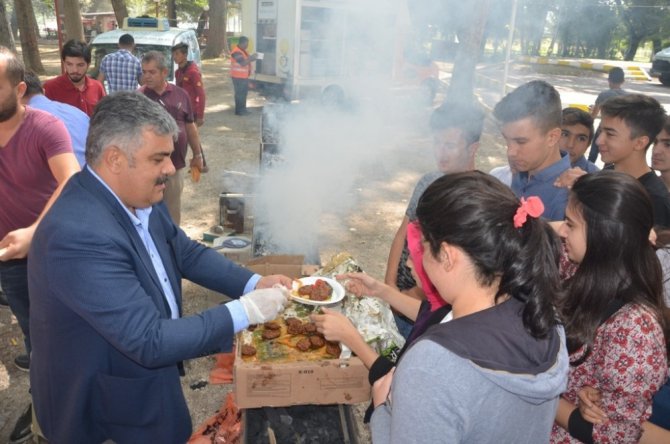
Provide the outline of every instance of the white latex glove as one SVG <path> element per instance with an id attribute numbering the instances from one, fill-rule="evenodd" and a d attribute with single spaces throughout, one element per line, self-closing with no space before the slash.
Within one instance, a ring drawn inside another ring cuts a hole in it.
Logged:
<path id="1" fill-rule="evenodd" d="M 244 295 L 239 299 L 243 306 L 247 315 L 250 325 L 258 324 L 270 321 L 276 318 L 279 313 L 283 310 L 288 300 L 288 290 L 281 286 L 273 286 L 275 287 L 255 290 Z"/>

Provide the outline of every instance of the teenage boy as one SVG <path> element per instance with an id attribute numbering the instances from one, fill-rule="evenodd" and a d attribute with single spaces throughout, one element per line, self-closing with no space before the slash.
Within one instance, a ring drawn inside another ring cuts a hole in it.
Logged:
<path id="1" fill-rule="evenodd" d="M 518 197 L 540 196 L 545 208 L 543 218 L 552 221 L 563 220 L 568 197 L 568 190 L 554 185 L 555 180 L 571 166 L 569 156 L 561 156 L 559 145 L 561 134 L 561 118 L 562 114 L 560 96 L 554 87 L 544 81 L 536 80 L 522 85 L 504 97 L 495 107 L 493 112 L 501 127 L 501 131 L 507 145 L 507 153 L 510 163 L 514 165 L 517 172 L 513 175 L 511 188 Z"/>
<path id="2" fill-rule="evenodd" d="M 451 103 L 447 102 L 435 110 L 431 116 L 430 125 L 433 135 L 433 148 L 438 170 L 424 175 L 417 184 L 412 194 L 402 222 L 396 233 L 390 249 L 385 278 L 385 283 L 419 299 L 423 299 L 423 292 L 417 287 L 409 269 L 406 264 L 409 253 L 406 240 L 406 233 L 408 224 L 416 219 L 416 206 L 421 195 L 432 182 L 445 174 L 470 170 L 474 170 L 474 161 L 483 127 L 484 113 L 480 106 L 474 103 Z M 406 338 L 411 329 L 412 322 L 405 318 L 395 319 L 399 330 Z"/>
<path id="3" fill-rule="evenodd" d="M 172 53 L 173 59 L 179 68 L 175 71 L 175 81 L 176 85 L 185 90 L 191 99 L 191 105 L 194 115 L 196 126 L 201 127 L 204 122 L 204 113 L 206 96 L 202 80 L 202 76 L 198 67 L 194 62 L 188 60 L 188 52 L 189 48 L 188 44 L 182 42 L 172 47 Z"/>
<path id="4" fill-rule="evenodd" d="M 619 67 L 613 67 L 608 73 L 608 89 L 601 92 L 597 97 L 595 103 L 591 108 L 591 115 L 594 119 L 598 117 L 602 106 L 605 101 L 611 98 L 627 94 L 629 93 L 622 88 L 625 81 L 625 74 L 623 69 Z M 592 162 L 595 162 L 599 153 L 597 144 L 593 143 L 587 159 Z M 598 137 L 600 130 L 600 126 L 595 136 Z"/>
<path id="5" fill-rule="evenodd" d="M 652 168 L 660 173 L 660 177 L 668 189 L 670 190 L 670 117 L 665 122 L 663 128 L 656 138 L 653 148 L 652 155 Z"/>
<path id="6" fill-rule="evenodd" d="M 603 162 L 613 164 L 615 171 L 623 172 L 637 178 L 649 193 L 653 204 L 655 225 L 662 227 L 670 227 L 670 195 L 664 183 L 647 164 L 646 157 L 647 150 L 662 130 L 667 117 L 664 109 L 656 99 L 642 94 L 629 94 L 608 99 L 602 106 L 601 111 L 602 117 L 600 134 L 596 140 Z"/>
<path id="7" fill-rule="evenodd" d="M 596 172 L 600 170 L 596 165 L 585 158 L 584 154 L 591 143 L 594 135 L 593 118 L 590 114 L 578 108 L 569 107 L 564 109 L 562 113 L 561 136 L 559 143 L 560 150 L 566 152 L 570 159 L 571 166 L 582 169 L 588 173 Z"/>

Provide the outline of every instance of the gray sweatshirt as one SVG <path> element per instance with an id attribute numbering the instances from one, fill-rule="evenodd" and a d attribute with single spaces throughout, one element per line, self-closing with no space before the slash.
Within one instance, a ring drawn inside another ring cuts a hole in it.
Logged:
<path id="1" fill-rule="evenodd" d="M 406 352 L 396 369 L 391 390 L 391 401 L 376 408 L 371 421 L 373 444 L 390 443 L 502 443 L 529 444 L 548 443 L 560 395 L 567 388 L 568 358 L 563 330 L 558 326 L 550 340 L 537 341 L 523 330 L 519 313 L 520 304 L 513 299 L 483 312 L 484 316 L 471 315 L 469 321 L 452 327 L 446 336 L 438 331 L 460 319 L 433 327 Z"/>

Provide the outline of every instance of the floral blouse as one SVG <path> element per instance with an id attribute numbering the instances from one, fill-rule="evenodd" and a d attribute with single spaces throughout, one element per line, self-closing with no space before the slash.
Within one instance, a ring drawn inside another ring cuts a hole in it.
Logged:
<path id="1" fill-rule="evenodd" d="M 645 307 L 637 304 L 626 304 L 597 329 L 590 355 L 580 365 L 570 368 L 567 391 L 562 395 L 565 399 L 577 405 L 577 393 L 584 386 L 589 385 L 599 390 L 602 395 L 602 407 L 610 419 L 603 424 L 594 424 L 593 429 L 594 442 L 618 444 L 637 443 L 641 435 L 641 424 L 650 416 L 652 398 L 668 377 L 668 366 L 663 331 L 654 314 Z M 554 424 L 550 443 L 580 443 L 564 429 Z M 585 346 L 570 355 L 571 364 L 584 358 Z"/>

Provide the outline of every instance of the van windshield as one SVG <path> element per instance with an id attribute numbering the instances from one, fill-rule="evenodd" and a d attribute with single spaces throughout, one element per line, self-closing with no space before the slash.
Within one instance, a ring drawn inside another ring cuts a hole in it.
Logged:
<path id="1" fill-rule="evenodd" d="M 163 53 L 168 66 L 168 81 L 173 83 L 174 77 L 174 64 L 172 59 L 171 48 L 167 46 L 157 45 L 137 44 L 135 50 L 134 55 L 141 59 L 144 53 L 154 50 Z M 104 56 L 118 50 L 118 45 L 114 44 L 94 44 L 92 47 L 92 66 L 90 67 L 89 74 L 93 77 L 97 77 L 101 61 Z"/>

